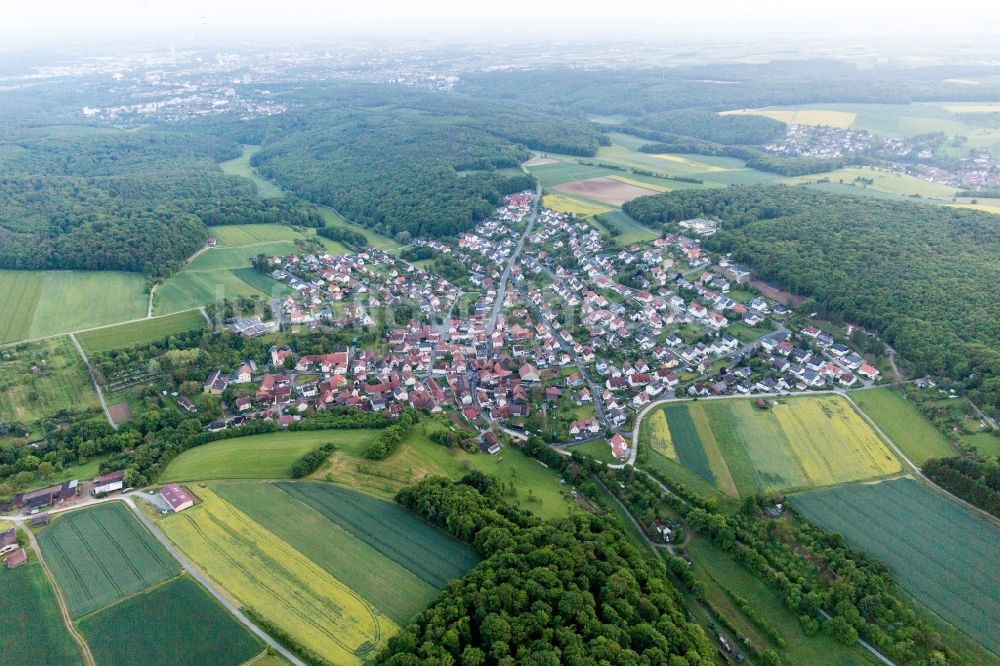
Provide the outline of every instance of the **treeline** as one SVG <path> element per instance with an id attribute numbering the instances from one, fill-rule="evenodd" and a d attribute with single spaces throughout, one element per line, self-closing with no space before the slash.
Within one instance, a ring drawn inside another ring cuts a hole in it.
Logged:
<path id="1" fill-rule="evenodd" d="M 316 226 L 322 223 L 312 208 L 292 199 L 261 200 L 248 180 L 222 174 L 215 162 L 239 155 L 239 146 L 231 141 L 197 133 L 154 130 L 112 132 L 90 127 L 9 126 L 0 136 L 0 268 L 37 269 L 122 270 L 156 276 L 168 275 L 204 243 L 208 235 L 207 224 L 283 223 Z"/>
<path id="2" fill-rule="evenodd" d="M 356 251 L 368 247 L 368 238 L 363 234 L 342 226 L 321 226 L 317 230 L 317 234 L 324 237 L 338 242 Z"/>
<path id="3" fill-rule="evenodd" d="M 323 464 L 336 449 L 335 443 L 326 443 L 315 450 L 305 454 L 292 466 L 292 478 L 301 478 L 305 477 L 319 469 Z"/>
<path id="4" fill-rule="evenodd" d="M 372 440 L 364 451 L 364 457 L 375 460 L 385 459 L 395 452 L 401 442 L 407 437 L 413 424 L 419 420 L 419 414 L 416 410 L 408 408 L 397 418 L 395 423 L 387 427 Z"/>
<path id="5" fill-rule="evenodd" d="M 488 665 L 525 664 L 613 664 L 694 666 L 713 664 L 713 649 L 702 629 L 688 620 L 674 590 L 667 583 L 662 573 L 642 557 L 617 526 L 607 518 L 580 514 L 547 523 L 506 503 L 498 480 L 474 472 L 458 483 L 439 478 L 428 479 L 397 494 L 397 502 L 472 546 L 487 559 L 442 591 L 435 602 L 391 639 L 375 662 L 392 666 L 452 663 Z"/>
<path id="6" fill-rule="evenodd" d="M 714 501 L 706 501 L 684 486 L 655 473 L 655 478 L 671 491 L 666 493 L 647 473 L 631 468 L 618 471 L 607 470 L 613 484 L 621 481 L 629 488 L 645 488 L 645 495 L 652 507 L 665 500 L 692 530 L 709 538 L 750 573 L 780 593 L 785 607 L 798 618 L 804 632 L 809 636 L 822 632 L 845 645 L 852 645 L 859 637 L 872 644 L 890 659 L 899 664 L 943 663 L 959 664 L 961 659 L 932 627 L 918 618 L 897 594 L 890 574 L 881 562 L 850 549 L 841 535 L 827 532 L 797 517 L 793 520 L 770 519 L 762 512 L 769 505 L 759 497 L 747 497 L 737 513 L 730 515 L 719 510 Z"/>
<path id="7" fill-rule="evenodd" d="M 640 152 L 659 154 L 666 153 L 697 154 L 711 156 L 739 158 L 744 161 L 747 167 L 789 177 L 832 171 L 851 164 L 860 163 L 860 158 L 834 158 L 784 157 L 753 147 L 737 145 L 725 145 L 678 136 L 677 139 L 668 143 L 657 143 L 647 144 L 639 148 Z M 649 135 L 648 131 L 632 127 L 627 130 L 636 135 Z"/>
<path id="8" fill-rule="evenodd" d="M 644 115 L 634 120 L 635 124 L 658 131 L 691 137 L 715 143 L 738 145 L 761 145 L 780 140 L 786 133 L 786 124 L 765 116 L 749 115 L 720 115 L 716 112 L 698 109 L 682 109 Z"/>
<path id="9" fill-rule="evenodd" d="M 1000 462 L 996 459 L 989 459 L 973 455 L 951 457 L 927 460 L 922 469 L 924 473 L 933 481 L 950 492 L 974 505 L 995 516 L 1000 517 Z"/>
<path id="10" fill-rule="evenodd" d="M 825 317 L 855 322 L 877 332 L 913 366 L 914 374 L 939 373 L 963 382 L 970 398 L 997 411 L 1000 407 L 1000 330 L 996 325 L 996 284 L 1000 284 L 1000 221 L 994 216 L 974 210 L 828 194 L 806 187 L 772 186 L 680 191 L 633 200 L 622 207 L 630 215 L 646 225 L 668 224 L 699 215 L 723 220 L 723 231 L 702 243 L 709 250 L 732 254 L 734 261 L 752 266 L 757 276 L 812 299 L 807 306 Z"/>

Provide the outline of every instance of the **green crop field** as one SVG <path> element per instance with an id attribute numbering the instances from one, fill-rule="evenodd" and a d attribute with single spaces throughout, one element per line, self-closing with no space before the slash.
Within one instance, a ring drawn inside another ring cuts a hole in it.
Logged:
<path id="1" fill-rule="evenodd" d="M 201 307 L 228 298 L 259 296 L 263 298 L 282 296 L 291 292 L 290 288 L 251 267 L 247 258 L 245 267 L 196 270 L 183 269 L 156 287 L 154 302 L 154 311 L 158 314 L 166 314 Z M 221 255 L 222 262 L 233 262 L 233 256 Z M 249 253 L 249 248 L 237 248 L 238 253 L 245 254 Z M 214 260 L 206 259 L 204 265 L 210 264 Z"/>
<path id="2" fill-rule="evenodd" d="M 902 472 L 901 464 L 888 447 L 844 399 L 838 396 L 825 395 L 792 398 L 763 410 L 758 409 L 751 400 L 739 399 L 675 403 L 663 407 L 673 450 L 653 451 L 657 455 L 669 456 L 731 497 L 830 485 L 893 475 Z"/>
<path id="3" fill-rule="evenodd" d="M 84 618 L 78 624 L 98 664 L 109 664 L 143 666 L 149 664 L 187 666 L 238 666 L 264 651 L 263 645 L 220 604 L 186 574 Z"/>
<path id="4" fill-rule="evenodd" d="M 957 191 L 956 187 L 936 183 L 885 169 L 878 169 L 871 167 L 848 167 L 831 171 L 790 178 L 784 181 L 787 184 L 813 183 L 821 179 L 827 180 L 832 184 L 853 185 L 855 194 L 865 194 L 867 190 L 905 197 L 916 195 L 925 198 L 950 201 Z M 856 179 L 871 179 L 872 184 L 864 184 Z"/>
<path id="5" fill-rule="evenodd" d="M 616 243 L 623 246 L 638 242 L 647 242 L 655 239 L 659 236 L 654 232 L 644 227 L 622 211 L 618 210 L 602 214 L 597 218 L 605 227 L 614 228 L 619 233 L 614 238 Z"/>
<path id="6" fill-rule="evenodd" d="M 481 559 L 475 552 L 443 531 L 417 518 L 397 504 L 376 498 L 328 483 L 300 482 L 278 482 L 276 486 L 294 498 L 306 504 L 357 538 L 363 541 L 428 584 L 441 589 L 450 580 L 460 578 Z"/>
<path id="7" fill-rule="evenodd" d="M 156 341 L 172 335 L 202 328 L 208 324 L 199 310 L 188 311 L 85 332 L 76 335 L 78 341 L 87 354 L 140 345 Z"/>
<path id="8" fill-rule="evenodd" d="M 528 167 L 529 172 L 545 187 L 549 187 L 579 180 L 619 173 L 615 170 L 596 166 L 582 165 L 571 161 L 561 162 Z"/>
<path id="9" fill-rule="evenodd" d="M 996 630 L 996 622 L 1000 615 L 1000 579 L 997 575 L 996 558 L 1000 550 L 1000 527 L 917 481 L 907 478 L 873 484 L 856 484 L 796 495 L 791 498 L 793 506 L 824 529 L 841 533 L 851 545 L 884 562 L 900 586 L 927 607 L 1000 655 L 1000 634 Z"/>
<path id="10" fill-rule="evenodd" d="M 84 271 L 16 271 L 0 270 L 0 312 L 5 313 L 0 322 L 0 343 L 64 333 L 139 318 L 145 315 L 146 299 L 144 278 L 140 275 L 114 272 Z M 115 298 L 108 298 L 107 294 L 115 294 Z"/>
<path id="11" fill-rule="evenodd" d="M 342 217 L 330 208 L 324 207 L 318 207 L 320 214 L 323 218 L 325 226 L 345 228 L 361 234 L 366 237 L 369 246 L 391 253 L 396 254 L 403 246 L 394 239 L 358 225 L 349 223 Z"/>
<path id="12" fill-rule="evenodd" d="M 854 392 L 850 395 L 855 402 L 915 464 L 921 465 L 930 458 L 957 455 L 957 451 L 937 429 L 925 418 L 911 402 L 907 400 L 899 389 L 894 387 L 883 387 L 874 389 Z"/>
<path id="13" fill-rule="evenodd" d="M 243 177 L 251 181 L 256 185 L 258 195 L 263 198 L 276 198 L 284 196 L 282 189 L 276 184 L 258 174 L 249 163 L 251 159 L 260 149 L 260 145 L 244 145 L 240 156 L 231 160 L 219 163 L 219 167 L 228 175 Z"/>
<path id="14" fill-rule="evenodd" d="M 99 406 L 98 398 L 81 357 L 68 338 L 64 336 L 20 345 L 0 351 L 0 420 L 15 421 L 29 423 L 44 417 L 53 415 L 64 409 L 85 409 Z"/>
<path id="15" fill-rule="evenodd" d="M 57 664 L 75 665 L 84 663 L 79 649 L 71 637 L 62 619 L 55 596 L 40 564 L 33 561 L 12 570 L 0 569 L 0 664 Z"/>
<path id="16" fill-rule="evenodd" d="M 433 582 L 423 580 L 394 559 L 391 554 L 385 554 L 315 509 L 311 505 L 293 497 L 273 483 L 254 481 L 211 483 L 211 488 L 219 497 L 237 508 L 344 583 L 400 625 L 406 623 L 433 601 L 440 587 Z M 398 516 L 403 526 L 422 522 L 417 518 L 404 512 Z M 352 491 L 358 502 L 379 501 Z"/>
<path id="17" fill-rule="evenodd" d="M 378 431 L 363 430 L 334 430 L 266 433 L 216 441 L 186 450 L 169 463 L 160 478 L 161 482 L 230 479 L 267 479 L 290 478 L 292 466 L 301 456 L 330 441 L 338 446 L 359 446 L 363 449 Z"/>
<path id="18" fill-rule="evenodd" d="M 66 602 L 71 617 L 76 618 L 104 607 L 179 574 L 180 566 L 140 523 L 122 503 L 112 502 L 60 515 L 38 534 L 39 544 Z"/>

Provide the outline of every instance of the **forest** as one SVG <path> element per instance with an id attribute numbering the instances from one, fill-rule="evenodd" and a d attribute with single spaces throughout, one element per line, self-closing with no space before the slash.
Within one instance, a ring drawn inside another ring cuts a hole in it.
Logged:
<path id="1" fill-rule="evenodd" d="M 486 559 L 459 581 L 451 583 L 431 606 L 393 637 L 376 662 L 390 666 L 455 663 L 485 665 L 544 664 L 679 665 L 713 664 L 713 649 L 703 629 L 689 622 L 675 592 L 666 581 L 664 572 L 643 559 L 618 526 L 606 517 L 576 514 L 562 520 L 545 522 L 507 503 L 498 480 L 474 471 L 457 483 L 434 477 L 399 492 L 397 502 L 475 548 Z"/>
<path id="2" fill-rule="evenodd" d="M 634 123 L 639 126 L 667 133 L 690 137 L 722 144 L 745 145 L 761 145 L 780 140 L 786 134 L 786 124 L 767 117 L 752 115 L 720 115 L 716 112 L 694 109 L 683 109 L 672 111 L 648 114 L 635 119 Z"/>
<path id="3" fill-rule="evenodd" d="M 83 126 L 10 127 L 0 133 L 0 268 L 48 269 L 121 270 L 159 276 L 170 274 L 208 238 L 206 226 L 220 224 L 279 223 L 319 226 L 323 221 L 311 208 L 292 199 L 259 199 L 251 182 L 222 174 L 215 162 L 239 155 L 239 146 L 228 140 L 195 133 L 152 130 L 128 132 Z"/>
<path id="4" fill-rule="evenodd" d="M 977 455 L 964 455 L 952 457 L 928 460 L 923 467 L 923 471 L 932 481 L 966 501 L 1000 518 L 1000 462 Z"/>
<path id="5" fill-rule="evenodd" d="M 770 186 L 678 191 L 626 202 L 624 210 L 643 224 L 659 226 L 702 215 L 722 220 L 722 232 L 702 243 L 708 250 L 732 254 L 733 259 L 754 269 L 756 276 L 808 297 L 807 307 L 823 316 L 852 321 L 877 332 L 911 364 L 916 375 L 932 372 L 963 380 L 973 401 L 1000 409 L 1000 330 L 997 326 L 996 285 L 1000 283 L 1000 221 L 996 216 L 966 209 L 829 194 L 805 187 Z"/>

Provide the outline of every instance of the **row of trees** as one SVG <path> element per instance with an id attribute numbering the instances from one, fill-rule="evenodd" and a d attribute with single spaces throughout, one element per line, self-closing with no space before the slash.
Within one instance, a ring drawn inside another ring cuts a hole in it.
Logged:
<path id="1" fill-rule="evenodd" d="M 963 381 L 972 400 L 1000 410 L 1000 333 L 996 326 L 996 284 L 1000 283 L 1000 225 L 992 215 L 970 210 L 829 194 L 804 187 L 772 186 L 680 191 L 634 200 L 623 205 L 626 212 L 646 225 L 668 224 L 700 215 L 723 220 L 723 231 L 702 243 L 709 250 L 732 253 L 734 260 L 751 266 L 758 277 L 812 298 L 820 315 L 835 315 L 876 331 L 911 364 L 916 374 L 940 373 Z"/>
<path id="2" fill-rule="evenodd" d="M 603 517 L 579 515 L 547 523 L 506 503 L 500 482 L 476 471 L 458 483 L 435 477 L 399 492 L 397 502 L 474 547 L 486 559 L 459 581 L 452 582 L 430 606 L 391 640 L 375 662 L 392 666 L 452 663 L 511 666 L 515 664 L 704 665 L 713 663 L 713 649 L 702 629 L 688 620 L 675 592 L 661 572 L 642 557 L 613 521 Z"/>
<path id="3" fill-rule="evenodd" d="M 1000 517 L 1000 462 L 996 459 L 987 459 L 977 455 L 967 455 L 944 458 L 932 459 L 923 464 L 923 471 L 931 480 L 961 498 L 995 516 Z"/>

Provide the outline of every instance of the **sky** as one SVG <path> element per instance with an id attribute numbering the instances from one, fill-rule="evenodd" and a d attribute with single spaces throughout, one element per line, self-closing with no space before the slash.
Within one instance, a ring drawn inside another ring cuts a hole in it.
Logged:
<path id="1" fill-rule="evenodd" d="M 113 39 L 142 39 L 153 37 L 184 39 L 349 36 L 464 38 L 536 36 L 546 34 L 569 38 L 585 35 L 602 35 L 612 39 L 639 37 L 679 38 L 793 34 L 845 39 L 911 35 L 955 38 L 965 34 L 1000 34 L 1000 3 L 987 0 L 934 0 L 841 0 L 819 3 L 802 0 L 705 0 L 695 3 L 666 0 L 634 0 L 630 3 L 605 0 L 503 0 L 491 3 L 480 0 L 105 0 L 18 0 L 5 3 L 0 18 L 0 38 L 24 44 L 45 45 L 70 41 L 82 43 Z"/>

